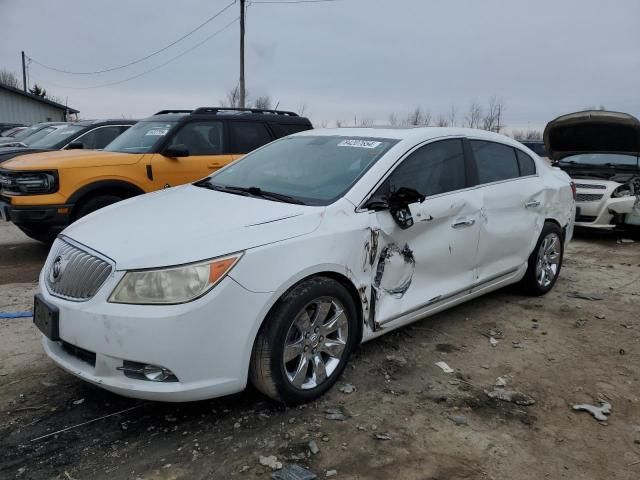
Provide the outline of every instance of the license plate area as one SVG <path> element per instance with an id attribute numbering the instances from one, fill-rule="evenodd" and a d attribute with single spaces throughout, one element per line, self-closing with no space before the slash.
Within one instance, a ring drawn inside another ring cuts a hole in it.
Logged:
<path id="1" fill-rule="evenodd" d="M 33 320 L 38 329 L 49 339 L 55 341 L 60 340 L 59 333 L 59 312 L 58 308 L 48 303 L 42 298 L 40 294 L 34 296 L 34 307 Z"/>

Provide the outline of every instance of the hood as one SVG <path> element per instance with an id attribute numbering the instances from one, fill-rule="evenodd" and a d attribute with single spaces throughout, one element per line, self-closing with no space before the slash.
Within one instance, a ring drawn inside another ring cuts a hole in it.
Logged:
<path id="1" fill-rule="evenodd" d="M 92 167 L 114 165 L 133 164 L 138 162 L 145 154 L 134 154 L 102 151 L 96 150 L 79 150 L 67 150 L 33 153 L 25 155 L 3 162 L 2 168 L 16 170 L 27 170 L 58 169 L 84 167 Z"/>
<path id="2" fill-rule="evenodd" d="M 320 224 L 326 208 L 284 203 L 214 191 L 191 185 L 183 185 L 126 200 L 93 213 L 69 226 L 62 234 L 109 257 L 116 262 L 116 270 L 142 269 L 191 263 L 284 240 L 313 232 Z"/>
<path id="3" fill-rule="evenodd" d="M 558 160 L 571 155 L 586 153 L 616 153 L 638 155 L 640 151 L 640 121 L 633 116 L 625 113 L 594 110 L 590 110 L 560 116 L 547 124 L 544 133 L 544 142 L 550 159 Z"/>
<path id="4" fill-rule="evenodd" d="M 51 151 L 44 149 L 34 149 L 26 147 L 0 147 L 0 164 L 17 156 L 39 152 Z"/>

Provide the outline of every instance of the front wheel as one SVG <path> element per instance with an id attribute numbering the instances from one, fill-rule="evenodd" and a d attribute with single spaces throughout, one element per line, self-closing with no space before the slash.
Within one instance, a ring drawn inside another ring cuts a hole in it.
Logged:
<path id="1" fill-rule="evenodd" d="M 349 292 L 336 281 L 323 277 L 317 277 L 300 283 L 281 298 L 266 320 L 257 337 L 251 361 L 250 378 L 255 387 L 267 396 L 287 404 L 293 405 L 311 401 L 323 394 L 334 384 L 341 374 L 358 339 L 357 330 L 357 317 L 355 304 Z"/>
<path id="2" fill-rule="evenodd" d="M 563 233 L 561 229 L 557 224 L 550 222 L 546 222 L 543 228 L 535 248 L 531 254 L 528 261 L 528 268 L 520 284 L 525 293 L 535 296 L 540 296 L 545 294 L 553 288 L 561 270 L 564 252 Z"/>

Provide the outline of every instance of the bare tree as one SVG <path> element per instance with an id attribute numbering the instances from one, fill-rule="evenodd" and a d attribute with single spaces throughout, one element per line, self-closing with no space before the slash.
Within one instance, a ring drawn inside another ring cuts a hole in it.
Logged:
<path id="1" fill-rule="evenodd" d="M 500 128 L 500 119 L 502 114 L 503 106 L 502 101 L 495 96 L 492 96 L 489 101 L 488 109 L 482 119 L 482 129 L 490 131 L 499 132 Z"/>
<path id="2" fill-rule="evenodd" d="M 367 117 L 360 119 L 358 123 L 356 124 L 357 126 L 366 127 L 370 127 L 374 126 L 375 122 L 375 120 L 371 118 Z"/>
<path id="3" fill-rule="evenodd" d="M 452 104 L 450 108 L 447 120 L 448 122 L 448 126 L 453 127 L 457 126 L 456 125 L 456 115 L 457 113 L 455 105 Z"/>
<path id="4" fill-rule="evenodd" d="M 315 124 L 317 128 L 323 128 L 323 129 L 328 127 L 329 121 L 327 120 L 323 120 L 318 123 Z"/>
<path id="5" fill-rule="evenodd" d="M 296 113 L 300 116 L 311 116 L 307 113 L 308 107 L 308 106 L 306 102 L 301 103 L 298 108 Z"/>
<path id="6" fill-rule="evenodd" d="M 270 96 L 268 95 L 263 95 L 265 96 L 261 96 L 257 97 L 254 103 L 254 108 L 261 109 L 271 109 L 272 107 L 272 101 Z"/>
<path id="7" fill-rule="evenodd" d="M 336 120 L 335 122 L 335 126 L 338 128 L 342 127 L 344 125 L 344 121 L 342 120 Z"/>
<path id="8" fill-rule="evenodd" d="M 393 126 L 397 126 L 399 122 L 397 117 L 396 114 L 392 113 L 391 113 L 388 118 L 389 125 Z"/>
<path id="9" fill-rule="evenodd" d="M 220 100 L 220 104 L 222 107 L 235 108 L 239 107 L 240 103 L 240 90 L 237 84 L 235 87 L 227 91 L 225 99 Z"/>
<path id="10" fill-rule="evenodd" d="M 525 140 L 542 140 L 543 134 L 540 130 L 528 129 L 526 130 L 513 130 L 512 133 L 513 138 L 520 141 Z"/>
<path id="11" fill-rule="evenodd" d="M 424 111 L 418 104 L 411 112 L 409 112 L 406 118 L 402 123 L 406 126 L 422 126 L 429 125 L 431 119 L 431 115 L 428 110 Z"/>
<path id="12" fill-rule="evenodd" d="M 479 128 L 481 124 L 482 114 L 482 106 L 477 102 L 475 101 L 470 104 L 469 110 L 465 117 L 465 125 L 470 128 Z"/>
<path id="13" fill-rule="evenodd" d="M 449 120 L 443 115 L 441 114 L 440 113 L 436 119 L 436 126 L 441 127 L 448 127 L 449 125 Z"/>
<path id="14" fill-rule="evenodd" d="M 12 72 L 2 69 L 0 72 L 0 84 L 6 85 L 10 87 L 16 88 L 20 88 L 20 84 L 19 84 L 17 76 Z"/>

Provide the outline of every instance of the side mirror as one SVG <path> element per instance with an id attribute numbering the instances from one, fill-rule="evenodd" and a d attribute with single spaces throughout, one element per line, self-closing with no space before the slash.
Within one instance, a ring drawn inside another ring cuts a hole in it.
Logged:
<path id="1" fill-rule="evenodd" d="M 415 203 L 422 203 L 426 197 L 414 189 L 405 187 L 400 187 L 400 188 L 391 192 L 387 198 L 387 202 L 390 213 L 397 225 L 402 229 L 409 229 L 414 223 L 409 206 L 409 205 Z"/>
<path id="2" fill-rule="evenodd" d="M 163 155 L 169 157 L 173 158 L 184 157 L 189 157 L 189 151 L 185 144 L 178 144 L 176 145 L 165 148 Z"/>
<path id="3" fill-rule="evenodd" d="M 83 143 L 78 141 L 79 142 L 71 142 L 66 148 L 67 150 L 78 149 L 84 149 L 84 145 Z"/>

